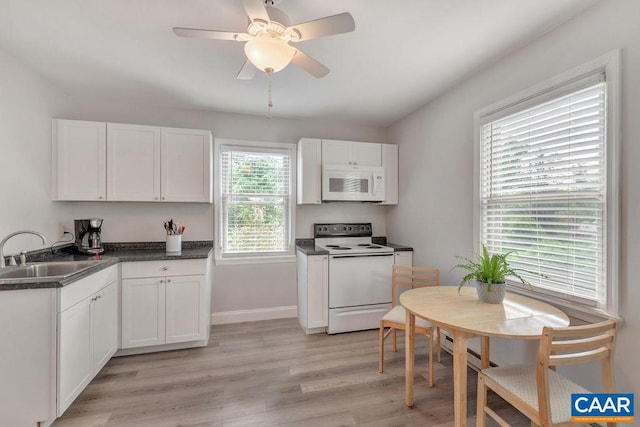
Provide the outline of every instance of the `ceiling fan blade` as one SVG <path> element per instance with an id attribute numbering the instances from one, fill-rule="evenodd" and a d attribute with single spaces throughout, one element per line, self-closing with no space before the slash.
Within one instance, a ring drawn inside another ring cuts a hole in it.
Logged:
<path id="1" fill-rule="evenodd" d="M 243 0 L 243 6 L 248 16 L 252 22 L 256 20 L 260 20 L 266 22 L 270 22 L 270 18 L 268 14 L 263 0 Z"/>
<path id="2" fill-rule="evenodd" d="M 248 80 L 253 79 L 257 71 L 257 69 L 248 59 L 243 65 L 239 72 L 237 76 L 237 79 L 244 80 Z"/>
<path id="3" fill-rule="evenodd" d="M 202 29 L 186 28 L 174 27 L 173 31 L 177 36 L 184 37 L 203 38 L 225 40 L 244 40 L 244 36 L 249 34 L 210 30 Z"/>
<path id="4" fill-rule="evenodd" d="M 329 73 L 329 69 L 322 64 L 317 61 L 298 49 L 296 49 L 296 52 L 291 62 L 304 70 L 310 74 L 317 78 L 321 78 L 325 76 Z"/>
<path id="5" fill-rule="evenodd" d="M 314 20 L 289 27 L 295 30 L 300 34 L 300 39 L 297 41 L 302 41 L 332 35 L 355 31 L 355 23 L 353 18 L 349 12 L 343 13 Z"/>

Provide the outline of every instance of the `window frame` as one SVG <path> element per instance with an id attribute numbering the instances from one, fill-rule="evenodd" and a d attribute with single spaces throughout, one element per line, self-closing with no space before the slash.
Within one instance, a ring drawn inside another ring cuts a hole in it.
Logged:
<path id="1" fill-rule="evenodd" d="M 214 192 L 214 257 L 216 265 L 239 264 L 254 264 L 288 262 L 295 262 L 295 244 L 296 180 L 296 145 L 287 143 L 226 139 L 216 138 L 214 142 L 214 167 L 215 171 Z M 259 153 L 264 152 L 287 151 L 290 157 L 289 168 L 289 200 L 288 213 L 289 217 L 288 250 L 282 253 L 270 253 L 254 252 L 243 254 L 225 255 L 222 251 L 222 243 L 221 239 L 223 235 L 222 212 L 222 153 L 223 147 L 236 147 Z"/>
<path id="2" fill-rule="evenodd" d="M 508 283 L 508 290 L 547 301 L 561 307 L 571 315 L 589 321 L 594 321 L 607 316 L 619 316 L 620 310 L 620 160 L 620 117 L 621 107 L 620 84 L 620 50 L 617 49 L 507 98 L 478 110 L 474 113 L 474 172 L 473 229 L 474 233 L 473 244 L 477 251 L 481 246 L 481 179 L 480 175 L 481 143 L 481 128 L 486 123 L 560 96 L 560 92 L 567 90 L 578 81 L 597 74 L 605 74 L 607 89 L 607 103 L 606 107 L 607 123 L 605 131 L 606 145 L 606 166 L 607 194 L 606 207 L 607 211 L 606 224 L 606 252 L 605 257 L 606 267 L 605 300 L 602 308 L 596 308 L 589 304 L 560 298 L 541 289 L 527 289 L 514 283 Z"/>

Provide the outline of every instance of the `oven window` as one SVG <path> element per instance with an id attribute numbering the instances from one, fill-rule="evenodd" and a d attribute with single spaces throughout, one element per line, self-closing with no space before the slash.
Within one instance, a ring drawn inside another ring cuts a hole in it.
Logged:
<path id="1" fill-rule="evenodd" d="M 330 192 L 335 193 L 369 193 L 369 180 L 360 178 L 329 178 L 329 188 Z"/>

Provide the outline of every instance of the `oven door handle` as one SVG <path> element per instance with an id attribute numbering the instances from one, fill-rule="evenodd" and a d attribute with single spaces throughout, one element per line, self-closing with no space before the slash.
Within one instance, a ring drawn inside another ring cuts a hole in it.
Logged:
<path id="1" fill-rule="evenodd" d="M 335 259 L 342 258 L 346 258 L 367 257 L 381 257 L 394 256 L 394 253 L 385 253 L 381 254 L 371 254 L 351 255 L 331 255 L 330 258 Z"/>

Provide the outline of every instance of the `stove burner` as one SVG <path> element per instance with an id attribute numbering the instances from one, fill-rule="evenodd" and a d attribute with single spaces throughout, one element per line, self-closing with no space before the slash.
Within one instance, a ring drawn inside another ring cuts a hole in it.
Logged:
<path id="1" fill-rule="evenodd" d="M 333 250 L 350 250 L 351 248 L 338 245 L 339 244 L 328 244 L 324 246 L 327 248 L 329 248 Z"/>
<path id="2" fill-rule="evenodd" d="M 373 244 L 366 243 L 362 243 L 357 245 L 358 247 L 362 247 L 368 249 L 377 249 L 381 248 L 381 246 Z"/>

